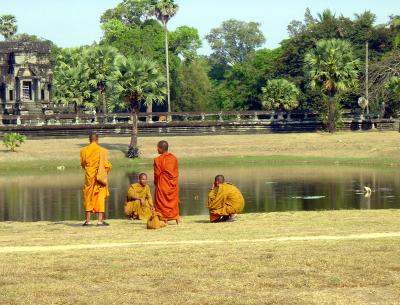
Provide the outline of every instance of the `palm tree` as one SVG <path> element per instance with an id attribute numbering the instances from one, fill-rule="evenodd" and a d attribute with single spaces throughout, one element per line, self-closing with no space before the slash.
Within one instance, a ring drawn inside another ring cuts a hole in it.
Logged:
<path id="1" fill-rule="evenodd" d="M 178 10 L 179 6 L 172 0 L 160 0 L 150 8 L 151 14 L 155 16 L 162 24 L 164 28 L 165 32 L 165 48 L 166 62 L 167 84 L 167 96 L 168 112 L 171 112 L 170 93 L 170 87 L 169 64 L 169 57 L 168 34 L 168 30 L 167 25 L 170 20 L 175 16 Z"/>
<path id="2" fill-rule="evenodd" d="M 89 108 L 95 108 L 96 104 L 95 96 L 89 83 L 90 79 L 88 70 L 82 62 L 82 50 L 73 48 L 74 49 L 64 49 L 57 57 L 57 63 L 54 70 L 53 90 L 54 94 L 53 100 L 58 104 L 67 105 L 72 104 L 77 112 L 78 108 L 82 106 Z"/>
<path id="3" fill-rule="evenodd" d="M 294 109 L 298 106 L 298 97 L 300 92 L 296 85 L 290 82 L 285 79 L 275 79 L 267 81 L 265 87 L 262 87 L 262 103 L 264 107 L 268 110 L 278 110 L 278 119 L 282 119 L 282 111 L 286 111 Z"/>
<path id="4" fill-rule="evenodd" d="M 119 55 L 118 51 L 114 48 L 109 46 L 96 46 L 89 48 L 85 49 L 83 53 L 83 62 L 87 67 L 89 75 L 89 84 L 95 88 L 99 92 L 99 96 L 101 101 L 101 105 L 103 114 L 106 114 L 107 112 L 106 89 L 109 78 L 115 69 L 115 65 L 114 64 L 115 60 Z"/>
<path id="5" fill-rule="evenodd" d="M 14 15 L 3 15 L 1 16 L 0 17 L 0 33 L 6 40 L 13 36 L 17 31 L 17 21 Z"/>
<path id="6" fill-rule="evenodd" d="M 127 157 L 136 159 L 139 155 L 139 151 L 137 138 L 138 132 L 138 114 L 142 104 L 147 106 L 154 102 L 159 103 L 163 103 L 166 92 L 165 87 L 165 78 L 160 71 L 154 61 L 143 58 L 126 58 L 122 56 L 116 60 L 116 66 L 117 70 L 113 73 L 111 84 L 111 89 L 115 95 L 111 102 L 118 103 L 121 101 L 125 101 L 127 107 L 131 112 L 133 120 L 131 139 Z"/>
<path id="7" fill-rule="evenodd" d="M 358 69 L 360 65 L 360 61 L 354 58 L 351 42 L 338 39 L 331 39 L 329 40 L 322 40 L 318 41 L 316 47 L 308 52 L 305 57 L 305 72 L 309 80 L 312 89 L 319 88 L 328 98 L 328 132 L 334 132 L 336 127 L 335 117 L 336 101 L 335 97 L 337 93 L 341 93 L 347 91 L 352 88 L 356 87 L 358 79 Z"/>

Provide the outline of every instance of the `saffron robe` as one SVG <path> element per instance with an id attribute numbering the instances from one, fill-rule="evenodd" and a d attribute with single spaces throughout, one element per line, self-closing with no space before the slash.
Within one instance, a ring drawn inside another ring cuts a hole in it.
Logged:
<path id="1" fill-rule="evenodd" d="M 105 213 L 105 201 L 109 194 L 108 183 L 106 178 L 112 166 L 108 159 L 108 151 L 97 144 L 94 142 L 81 149 L 80 154 L 80 162 L 81 166 L 85 171 L 85 176 L 83 192 L 84 202 L 84 207 L 86 212 L 101 213 Z M 101 184 L 98 180 L 97 176 L 101 177 Z"/>
<path id="2" fill-rule="evenodd" d="M 153 203 L 152 197 L 149 185 L 143 186 L 139 183 L 135 183 L 129 187 L 124 209 L 125 215 L 130 218 L 142 220 L 147 220 L 151 217 L 152 213 Z M 140 200 L 135 200 L 132 198 L 141 198 L 145 199 L 145 206 L 143 207 Z"/>
<path id="3" fill-rule="evenodd" d="M 210 221 L 212 222 L 218 220 L 222 216 L 227 216 L 240 213 L 244 209 L 245 201 L 240 191 L 237 187 L 230 183 L 223 183 L 213 190 L 210 191 L 208 198 L 208 206 L 210 214 Z"/>
<path id="4" fill-rule="evenodd" d="M 179 213 L 179 192 L 178 179 L 179 175 L 177 158 L 172 154 L 167 152 L 154 159 L 154 173 L 155 195 L 155 210 L 162 215 L 162 220 L 177 220 L 180 218 Z"/>

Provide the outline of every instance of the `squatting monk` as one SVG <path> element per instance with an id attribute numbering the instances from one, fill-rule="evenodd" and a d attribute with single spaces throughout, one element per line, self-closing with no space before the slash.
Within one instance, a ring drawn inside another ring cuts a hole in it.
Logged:
<path id="1" fill-rule="evenodd" d="M 98 145 L 99 139 L 97 134 L 94 133 L 89 136 L 89 145 L 81 149 L 80 154 L 80 160 L 81 166 L 85 171 L 85 177 L 83 193 L 86 222 L 82 226 L 91 226 L 91 213 L 96 213 L 98 216 L 98 221 L 97 226 L 108 226 L 109 224 L 104 221 L 105 205 L 106 198 L 109 196 L 108 181 L 108 174 L 111 169 L 111 164 L 108 159 L 108 151 Z"/>
<path id="2" fill-rule="evenodd" d="M 231 183 L 225 182 L 225 177 L 222 175 L 217 175 L 215 178 L 209 193 L 208 200 L 208 205 L 210 217 L 210 222 L 218 222 L 233 221 L 239 212 L 240 213 L 244 209 L 245 201 L 242 194 L 238 188 Z"/>
<path id="3" fill-rule="evenodd" d="M 160 156 L 154 159 L 154 174 L 155 196 L 155 210 L 162 215 L 162 220 L 166 221 L 175 220 L 177 224 L 181 223 L 179 211 L 179 190 L 178 179 L 179 175 L 177 158 L 172 154 L 168 152 L 169 148 L 169 145 L 167 141 L 160 141 L 157 146 L 157 150 Z"/>
<path id="4" fill-rule="evenodd" d="M 151 217 L 153 209 L 153 202 L 151 193 L 150 188 L 148 184 L 148 177 L 146 173 L 141 173 L 138 177 L 138 182 L 133 184 L 129 187 L 124 209 L 125 214 L 129 219 L 147 220 Z"/>

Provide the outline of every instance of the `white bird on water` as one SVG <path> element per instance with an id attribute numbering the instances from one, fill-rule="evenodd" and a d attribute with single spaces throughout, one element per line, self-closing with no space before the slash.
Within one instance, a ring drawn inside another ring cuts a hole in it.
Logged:
<path id="1" fill-rule="evenodd" d="M 366 193 L 370 194 L 372 191 L 370 187 L 364 186 L 364 193 Z"/>
<path id="2" fill-rule="evenodd" d="M 364 196 L 365 198 L 369 198 L 371 195 L 372 191 L 370 187 L 364 186 Z"/>

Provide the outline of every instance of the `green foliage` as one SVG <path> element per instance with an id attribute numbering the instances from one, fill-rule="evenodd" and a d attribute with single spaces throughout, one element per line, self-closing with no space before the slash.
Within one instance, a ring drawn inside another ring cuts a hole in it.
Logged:
<path id="1" fill-rule="evenodd" d="M 147 106 L 153 103 L 163 103 L 165 95 L 165 78 L 160 71 L 155 61 L 143 58 L 126 58 L 121 56 L 115 61 L 116 69 L 111 77 L 110 88 L 114 97 L 110 101 L 111 107 L 118 108 L 122 107 L 121 103 L 125 103 L 127 108 L 133 111 L 138 111 L 141 105 L 143 104 Z"/>
<path id="2" fill-rule="evenodd" d="M 391 24 L 392 31 L 394 32 L 394 44 L 396 48 L 400 48 L 400 16 L 396 16 L 394 17 L 393 18 Z"/>
<path id="3" fill-rule="evenodd" d="M 127 25 L 141 25 L 143 21 L 147 20 L 151 16 L 150 10 L 153 5 L 157 2 L 153 0 L 124 0 L 114 8 L 106 10 L 101 17 L 100 22 L 104 24 L 112 20 L 117 20 Z"/>
<path id="4" fill-rule="evenodd" d="M 170 43 L 169 50 L 174 54 L 181 57 L 186 60 L 193 60 L 197 55 L 197 51 L 202 45 L 202 43 L 197 29 L 187 26 L 180 26 L 174 31 L 169 33 L 169 39 Z"/>
<path id="5" fill-rule="evenodd" d="M 245 22 L 233 19 L 224 21 L 220 27 L 212 29 L 210 33 L 206 37 L 213 51 L 213 56 L 214 56 L 223 63 L 230 65 L 242 62 L 246 59 L 249 54 L 253 52 L 265 42 L 265 38 L 260 29 L 261 24 L 254 22 Z"/>
<path id="6" fill-rule="evenodd" d="M 7 133 L 9 134 L 4 134 L 3 138 L 3 142 L 4 144 L 11 152 L 15 152 L 16 148 L 21 146 L 26 140 L 26 136 L 22 135 L 18 133 Z"/>
<path id="7" fill-rule="evenodd" d="M 310 83 L 311 89 L 320 88 L 323 93 L 329 96 L 333 96 L 338 92 L 344 92 L 357 86 L 358 78 L 358 71 L 360 64 L 359 60 L 354 57 L 351 44 L 347 41 L 335 39 L 317 41 L 316 48 L 309 51 L 305 57 L 305 71 L 308 76 Z"/>
<path id="8" fill-rule="evenodd" d="M 397 97 L 400 98 L 400 77 L 391 77 L 386 83 L 385 87 Z"/>
<path id="9" fill-rule="evenodd" d="M 273 50 L 257 49 L 266 41 L 257 22 L 244 22 L 232 19 L 223 22 L 221 26 L 212 30 L 206 37 L 212 49 L 212 55 L 200 58 L 197 53 L 202 44 L 197 29 L 183 25 L 168 33 L 167 24 L 177 13 L 178 6 L 174 0 L 123 0 L 117 6 L 106 11 L 101 18 L 101 26 L 104 34 L 99 46 L 75 48 L 76 58 L 72 58 L 71 50 L 61 50 L 53 46 L 51 61 L 54 65 L 54 94 L 56 101 L 65 104 L 72 103 L 78 107 L 104 109 L 105 100 L 110 111 L 125 111 L 127 103 L 113 90 L 117 87 L 114 80 L 110 84 L 107 76 L 114 74 L 112 57 L 125 56 L 127 60 L 144 57 L 154 61 L 160 74 L 170 72 L 172 108 L 177 111 L 192 111 L 208 109 L 225 110 L 262 109 L 263 86 L 275 79 L 285 79 L 299 90 L 297 99 L 299 109 L 317 111 L 325 118 L 331 109 L 337 114 L 340 107 L 350 108 L 358 107 L 356 102 L 364 93 L 363 80 L 366 41 L 369 47 L 370 79 L 369 96 L 372 111 L 379 111 L 381 103 L 386 103 L 386 115 L 395 113 L 400 106 L 395 95 L 386 84 L 391 77 L 400 75 L 397 52 L 400 41 L 400 16 L 391 16 L 387 24 L 376 25 L 376 17 L 370 10 L 350 17 L 335 14 L 329 9 L 313 16 L 308 8 L 302 21 L 294 20 L 288 26 L 289 38 L 281 42 L 281 46 Z M 330 48 L 319 46 L 320 41 L 351 41 L 351 46 L 345 42 L 332 44 Z M 316 59 L 312 65 L 308 53 L 314 53 L 321 58 L 327 56 L 327 61 Z M 115 47 L 115 55 L 100 54 L 108 47 Z M 327 101 L 334 102 L 330 109 Z M 157 111 L 163 109 L 156 106 Z"/>
<path id="10" fill-rule="evenodd" d="M 213 98 L 212 95 L 212 84 L 208 76 L 209 67 L 204 59 L 196 59 L 196 60 L 185 62 L 179 67 L 177 80 L 176 91 L 177 98 L 172 111 L 205 111 L 210 108 L 216 108 L 212 103 Z"/>
<path id="11" fill-rule="evenodd" d="M 71 48 L 69 49 L 64 49 L 57 55 L 57 64 L 54 69 L 53 90 L 53 99 L 56 104 L 68 105 L 72 104 L 74 106 L 76 111 L 80 107 L 94 109 L 98 104 L 97 88 L 95 91 L 90 83 L 90 73 L 91 73 L 87 67 L 84 57 L 84 48 Z"/>
<path id="12" fill-rule="evenodd" d="M 264 49 L 258 50 L 252 53 L 241 63 L 236 64 L 231 67 L 225 67 L 221 72 L 224 73 L 214 80 L 219 82 L 215 88 L 216 99 L 215 103 L 219 109 L 224 110 L 259 109 L 262 107 L 260 97 L 261 89 L 265 84 L 268 79 L 274 78 L 279 64 L 278 60 L 282 52 L 281 47 L 273 50 Z M 210 75 L 215 76 L 215 70 L 211 70 Z"/>
<path id="13" fill-rule="evenodd" d="M 176 4 L 174 0 L 158 0 L 151 5 L 149 9 L 150 14 L 154 16 L 166 27 L 167 23 L 175 16 L 179 8 L 180 7 Z"/>
<path id="14" fill-rule="evenodd" d="M 6 40 L 12 37 L 16 33 L 18 28 L 17 25 L 17 21 L 14 15 L 1 15 L 0 18 L 0 33 Z"/>
<path id="15" fill-rule="evenodd" d="M 102 112 L 107 113 L 106 89 L 109 82 L 111 76 L 115 69 L 114 65 L 116 58 L 120 55 L 116 49 L 112 47 L 108 46 L 96 46 L 90 48 L 84 49 L 81 60 L 82 65 L 88 76 L 89 81 L 89 85 L 93 88 L 93 91 L 98 91 L 100 100 L 98 104 L 102 105 Z"/>
<path id="16" fill-rule="evenodd" d="M 298 97 L 300 92 L 296 85 L 284 79 L 274 79 L 268 81 L 262 89 L 262 102 L 265 109 L 270 110 L 281 110 L 279 111 L 288 110 L 292 110 L 298 106 Z"/>
<path id="17" fill-rule="evenodd" d="M 311 89 L 319 89 L 321 93 L 329 97 L 329 106 L 328 110 L 329 122 L 329 131 L 332 132 L 335 130 L 335 94 L 345 92 L 356 87 L 358 83 L 358 76 L 359 60 L 354 57 L 351 44 L 347 41 L 335 39 L 317 41 L 316 48 L 309 51 L 305 57 L 305 72 L 308 78 Z"/>
<path id="18" fill-rule="evenodd" d="M 389 105 L 391 109 L 390 114 L 397 116 L 398 116 L 398 112 L 400 108 L 400 77 L 398 76 L 394 76 L 387 80 L 385 84 L 385 88 L 388 92 L 390 97 L 388 103 L 388 107 Z"/>

